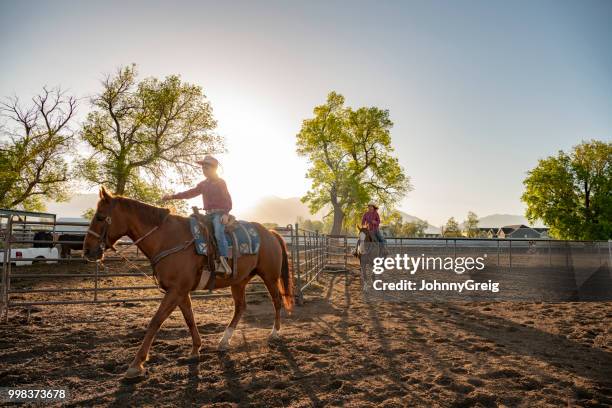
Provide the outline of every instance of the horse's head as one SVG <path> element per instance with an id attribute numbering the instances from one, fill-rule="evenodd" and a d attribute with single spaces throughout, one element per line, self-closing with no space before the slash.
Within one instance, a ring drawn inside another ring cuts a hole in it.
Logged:
<path id="1" fill-rule="evenodd" d="M 96 211 L 92 219 L 83 244 L 83 255 L 86 259 L 91 261 L 101 259 L 106 249 L 111 248 L 120 237 L 126 234 L 126 228 L 125 224 L 118 215 L 117 201 L 120 199 L 115 197 L 102 186 L 99 193 L 100 200 L 98 201 Z"/>
<path id="2" fill-rule="evenodd" d="M 358 245 L 357 252 L 360 256 L 361 255 L 366 253 L 366 243 L 368 242 L 372 242 L 372 240 L 371 236 L 367 227 L 357 225 L 357 228 L 359 232 L 358 239 Z"/>

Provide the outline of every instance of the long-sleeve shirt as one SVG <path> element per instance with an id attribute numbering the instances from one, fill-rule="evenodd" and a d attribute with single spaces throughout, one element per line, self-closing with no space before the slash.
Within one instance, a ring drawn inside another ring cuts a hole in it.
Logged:
<path id="1" fill-rule="evenodd" d="M 224 180 L 218 177 L 216 178 L 208 178 L 199 183 L 196 187 L 173 195 L 172 198 L 177 199 L 187 199 L 202 195 L 203 201 L 203 206 L 204 210 L 222 210 L 228 213 L 232 208 L 232 200 Z"/>
<path id="2" fill-rule="evenodd" d="M 363 215 L 362 220 L 362 225 L 367 225 L 369 231 L 377 231 L 379 228 L 380 222 L 380 218 L 378 213 L 375 209 L 375 211 L 368 211 Z"/>

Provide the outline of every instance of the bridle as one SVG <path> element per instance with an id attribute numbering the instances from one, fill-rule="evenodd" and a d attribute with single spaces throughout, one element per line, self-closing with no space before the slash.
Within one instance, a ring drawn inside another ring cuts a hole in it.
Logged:
<path id="1" fill-rule="evenodd" d="M 100 234 L 88 228 L 87 234 L 90 234 L 97 238 L 98 238 L 98 248 L 103 254 L 106 249 L 106 242 L 109 228 L 112 222 L 111 214 L 115 204 L 115 201 L 112 201 L 109 210 L 109 214 L 105 216 L 97 213 L 93 215 L 96 219 L 101 221 L 104 220 L 103 228 Z M 168 213 L 159 225 L 155 226 L 141 237 L 131 243 L 123 248 L 119 250 L 115 249 L 113 245 L 111 248 L 119 255 L 133 245 L 137 245 L 154 232 L 164 223 L 170 214 Z"/>
<path id="2" fill-rule="evenodd" d="M 159 287 L 159 283 L 155 274 L 149 275 L 142 269 L 127 258 L 122 253 L 133 245 L 137 245 L 154 232 L 159 229 L 169 216 L 169 212 L 159 225 L 155 226 L 141 237 L 131 243 L 118 251 L 113 245 L 111 248 L 132 267 L 138 270 L 146 277 L 152 279 L 155 284 L 162 293 L 166 292 Z M 109 210 L 109 214 L 105 216 L 97 213 L 93 214 L 97 220 L 105 222 L 102 230 L 100 234 L 90 229 L 87 230 L 87 234 L 91 234 L 98 239 L 98 248 L 102 254 L 105 252 L 106 246 L 106 241 L 109 227 L 112 223 L 112 217 L 111 215 L 116 201 L 112 201 Z M 154 267 L 156 262 L 163 257 L 175 251 L 164 251 L 155 258 L 151 263 L 152 267 Z M 102 260 L 100 259 L 95 262 L 102 262 Z"/>
<path id="3" fill-rule="evenodd" d="M 106 242 L 109 228 L 112 222 L 112 218 L 111 215 L 116 201 L 112 201 L 110 205 L 109 212 L 106 216 L 102 215 L 97 212 L 94 214 L 94 218 L 100 221 L 104 220 L 104 224 L 101 233 L 99 234 L 90 228 L 87 230 L 87 234 L 90 234 L 97 238 L 98 238 L 98 248 L 103 254 L 106 249 Z"/>

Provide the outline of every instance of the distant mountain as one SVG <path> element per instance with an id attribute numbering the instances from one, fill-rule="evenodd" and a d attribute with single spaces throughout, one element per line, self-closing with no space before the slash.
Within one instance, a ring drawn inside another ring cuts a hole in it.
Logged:
<path id="1" fill-rule="evenodd" d="M 323 218 L 323 211 L 315 215 L 311 215 L 307 205 L 303 204 L 298 197 L 293 197 L 285 199 L 271 196 L 262 199 L 252 207 L 236 214 L 239 218 L 244 219 L 261 222 L 270 222 L 282 225 L 293 223 L 300 217 L 304 219 L 319 220 Z M 47 212 L 56 214 L 60 217 L 80 217 L 88 208 L 94 208 L 98 200 L 98 194 L 94 193 L 88 194 L 75 194 L 69 201 L 60 203 L 56 202 L 47 202 Z"/>
<path id="2" fill-rule="evenodd" d="M 326 212 L 321 211 L 314 215 L 310 214 L 308 206 L 300 201 L 299 197 L 293 197 L 285 199 L 271 196 L 264 198 L 254 206 L 247 210 L 243 211 L 238 214 L 239 218 L 262 222 L 271 222 L 283 225 L 295 223 L 299 216 L 304 219 L 321 220 Z M 422 221 L 421 219 L 412 215 L 399 211 L 400 214 L 405 222 L 411 222 Z"/>
<path id="3" fill-rule="evenodd" d="M 417 217 L 398 210 L 398 213 L 401 215 L 404 222 L 423 222 L 426 220 L 423 220 Z M 428 225 L 425 230 L 425 234 L 430 235 L 442 234 L 441 233 L 441 229 L 428 223 L 426 224 Z"/>
<path id="4" fill-rule="evenodd" d="M 479 227 L 488 228 L 498 228 L 509 225 L 514 225 L 518 224 L 531 225 L 525 216 L 509 214 L 493 214 L 479 218 Z M 424 221 L 419 218 L 408 214 L 402 211 L 398 211 L 405 222 Z M 439 232 L 441 228 L 428 224 L 429 226 L 427 230 L 428 233 L 432 233 Z M 537 222 L 531 227 L 546 227 L 542 222 Z M 464 223 L 460 223 L 460 228 L 464 228 Z"/>
<path id="5" fill-rule="evenodd" d="M 295 223 L 299 217 L 304 219 L 319 220 L 323 219 L 324 211 L 311 215 L 307 205 L 301 202 L 299 197 L 291 197 L 285 199 L 273 196 L 269 196 L 262 199 L 252 207 L 237 214 L 242 219 L 253 221 L 275 223 L 282 226 Z"/>
<path id="6" fill-rule="evenodd" d="M 238 218 L 255 221 L 275 223 L 279 225 L 283 225 L 295 223 L 299 217 L 304 219 L 319 220 L 323 219 L 324 211 L 311 215 L 307 205 L 301 202 L 299 197 L 282 198 L 270 196 L 263 198 L 252 207 L 237 214 Z M 60 217 L 80 217 L 87 209 L 95 207 L 99 194 L 93 193 L 88 194 L 76 194 L 67 202 L 60 203 L 52 202 L 47 203 L 47 212 L 56 214 Z M 494 214 L 479 218 L 479 227 L 498 228 L 506 225 L 521 224 L 529 225 L 528 221 L 524 216 L 507 214 Z M 402 211 L 398 211 L 405 222 L 424 221 L 415 216 L 406 213 Z M 429 232 L 439 231 L 439 228 L 429 224 Z M 534 227 L 543 227 L 543 223 L 536 223 Z"/>
<path id="7" fill-rule="evenodd" d="M 508 225 L 522 224 L 526 225 L 530 225 L 530 224 L 526 217 L 520 215 L 504 214 L 493 214 L 480 218 L 478 226 L 485 228 L 499 228 Z M 540 222 L 536 222 L 532 227 L 545 227 L 545 225 Z"/>
<path id="8" fill-rule="evenodd" d="M 421 222 L 425 221 L 417 217 L 398 210 L 398 212 L 401 216 L 403 221 L 406 222 Z"/>

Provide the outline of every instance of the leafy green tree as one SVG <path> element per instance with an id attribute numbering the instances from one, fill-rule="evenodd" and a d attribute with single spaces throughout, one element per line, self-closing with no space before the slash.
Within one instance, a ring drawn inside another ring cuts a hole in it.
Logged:
<path id="1" fill-rule="evenodd" d="M 126 194 L 148 202 L 159 203 L 162 195 L 167 192 L 168 182 L 190 183 L 199 171 L 199 166 L 194 162 L 205 154 L 221 150 L 222 146 L 220 138 L 213 133 L 216 125 L 210 104 L 206 100 L 201 87 L 183 82 L 175 74 L 162 79 L 148 78 L 138 82 L 135 64 L 117 69 L 114 75 L 108 75 L 102 83 L 103 89 L 91 99 L 93 109 L 87 116 L 81 132 L 81 137 L 92 149 L 93 153 L 79 163 L 81 175 L 92 185 L 108 185 L 116 194 Z"/>
<path id="2" fill-rule="evenodd" d="M 93 219 L 94 215 L 95 215 L 96 209 L 92 208 L 87 208 L 81 215 L 81 217 L 87 220 L 89 220 Z"/>
<path id="3" fill-rule="evenodd" d="M 449 218 L 443 229 L 443 236 L 448 237 L 460 237 L 461 233 L 458 222 L 456 221 L 454 217 L 450 217 L 452 218 Z"/>
<path id="4" fill-rule="evenodd" d="M 318 220 L 304 219 L 303 217 L 299 217 L 298 216 L 297 221 L 299 228 L 302 228 L 306 230 L 324 232 L 328 232 L 325 230 L 325 226 L 324 222 Z"/>
<path id="5" fill-rule="evenodd" d="M 561 239 L 578 239 L 591 240 L 612 238 L 612 143 L 593 140 L 576 145 L 569 154 L 559 150 L 557 155 L 540 160 L 537 166 L 529 172 L 527 177 L 524 181 L 525 191 L 521 198 L 527 205 L 526 216 L 532 223 L 539 219 L 549 226 L 551 235 Z"/>
<path id="6" fill-rule="evenodd" d="M 391 237 L 423 237 L 428 226 L 428 222 L 420 220 L 405 222 L 400 213 L 396 211 L 392 211 L 391 213 L 382 218 L 383 227 L 387 235 Z"/>
<path id="7" fill-rule="evenodd" d="M 478 217 L 473 211 L 469 211 L 466 219 L 464 223 L 464 228 L 466 236 L 470 238 L 474 238 L 479 236 L 479 231 L 478 227 L 479 221 Z"/>
<path id="8" fill-rule="evenodd" d="M 344 106 L 344 97 L 338 93 L 332 92 L 328 95 L 326 104 L 314 107 L 314 117 L 304 120 L 300 131 L 297 136 L 297 151 L 299 155 L 308 158 L 310 166 L 306 176 L 312 180 L 311 188 L 301 200 L 308 203 L 311 212 L 315 213 L 325 207 L 330 207 L 333 220 L 331 233 L 336 234 L 340 233 L 343 227 L 351 226 L 359 222 L 368 201 L 373 200 L 389 209 L 396 204 L 410 188 L 409 179 L 404 173 L 396 158 L 391 155 L 392 151 L 390 129 L 393 125 L 389 117 L 389 111 L 373 107 L 363 107 L 355 110 Z"/>
<path id="9" fill-rule="evenodd" d="M 399 237 L 403 235 L 402 228 L 403 230 L 403 219 L 401 214 L 397 211 L 388 211 L 382 213 L 381 220 L 381 227 L 384 231 L 387 236 Z"/>
<path id="10" fill-rule="evenodd" d="M 42 92 L 33 98 L 30 106 L 24 107 L 16 97 L 0 104 L 0 111 L 10 124 L 4 129 L 0 143 L 0 208 L 18 208 L 34 211 L 45 211 L 44 200 L 64 201 L 68 196 L 69 168 L 65 157 L 73 143 L 73 133 L 68 126 L 74 116 L 77 103 L 75 98 L 64 94 L 59 88 L 51 90 L 44 88 Z"/>
<path id="11" fill-rule="evenodd" d="M 428 226 L 427 221 L 423 221 L 419 220 L 420 221 L 416 221 L 406 222 L 403 226 L 403 236 L 410 237 L 422 237 L 425 235 L 425 231 Z"/>

